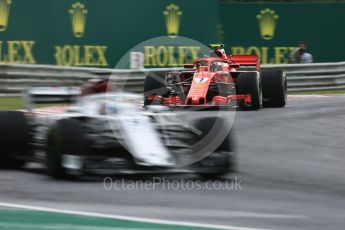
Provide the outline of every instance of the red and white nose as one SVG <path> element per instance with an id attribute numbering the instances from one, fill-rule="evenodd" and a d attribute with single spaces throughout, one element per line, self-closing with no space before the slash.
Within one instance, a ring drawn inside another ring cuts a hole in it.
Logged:
<path id="1" fill-rule="evenodd" d="M 198 105 L 200 101 L 200 98 L 198 97 L 192 97 L 192 105 Z"/>

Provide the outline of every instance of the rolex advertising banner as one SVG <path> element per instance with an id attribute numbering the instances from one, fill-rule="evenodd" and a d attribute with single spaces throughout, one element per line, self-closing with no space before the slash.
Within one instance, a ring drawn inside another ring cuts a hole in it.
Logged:
<path id="1" fill-rule="evenodd" d="M 263 63 L 287 63 L 288 54 L 298 41 L 302 40 L 306 42 L 308 50 L 313 56 L 315 62 L 343 61 L 345 35 L 343 18 L 345 10 L 345 4 L 307 4 L 301 3 L 283 4 L 231 3 L 215 0 L 174 0 L 100 0 L 0 0 L 0 63 L 29 64 L 49 64 L 67 66 L 101 67 L 114 68 L 120 60 L 127 60 L 120 68 L 129 68 L 128 50 L 138 54 L 144 53 L 144 66 L 148 68 L 176 66 L 180 66 L 205 53 L 205 45 L 211 43 L 224 42 L 227 53 L 242 54 L 258 54 Z"/>
<path id="2" fill-rule="evenodd" d="M 148 67 L 158 67 L 182 65 L 198 55 L 200 48 L 194 44 L 179 42 L 179 46 L 174 46 L 174 41 L 184 36 L 205 44 L 218 40 L 217 27 L 219 23 L 219 0 L 205 0 L 201 2 L 197 0 L 179 1 L 157 0 L 60 0 L 0 0 L 0 63 L 41 64 L 50 64 L 68 66 L 102 67 L 113 68 L 123 55 L 138 44 L 156 37 L 165 36 L 169 41 L 169 46 L 153 44 L 144 44 L 140 49 L 149 58 L 144 65 Z"/>
<path id="3" fill-rule="evenodd" d="M 288 63 L 289 52 L 296 47 L 299 41 L 304 41 L 307 47 L 307 51 L 313 55 L 314 62 L 336 62 L 345 60 L 345 22 L 344 18 L 345 14 L 345 3 L 273 3 L 269 4 L 263 3 L 252 4 L 242 3 L 230 3 L 222 2 L 219 7 L 223 33 L 222 37 L 228 52 L 235 54 L 256 54 L 260 57 L 263 64 Z"/>

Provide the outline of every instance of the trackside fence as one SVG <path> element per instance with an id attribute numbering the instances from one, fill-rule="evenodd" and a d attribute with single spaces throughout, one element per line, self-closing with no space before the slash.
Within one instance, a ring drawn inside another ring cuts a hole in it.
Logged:
<path id="1" fill-rule="evenodd" d="M 23 91 L 29 87 L 44 86 L 78 86 L 89 79 L 96 78 L 111 78 L 112 82 L 116 82 L 115 87 L 124 87 L 124 89 L 133 92 L 142 92 L 144 79 L 149 72 L 153 72 L 157 74 L 163 74 L 167 72 L 181 70 L 181 68 L 141 69 L 143 70 L 118 70 L 99 68 L 68 67 L 45 65 L 30 65 L 8 64 L 0 64 L 0 96 L 19 96 Z M 281 69 L 285 71 L 288 79 L 288 88 L 289 92 L 295 92 L 327 90 L 336 90 L 345 89 L 345 62 L 339 62 L 337 63 L 324 63 L 302 64 L 290 64 L 268 65 L 263 65 L 263 69 Z"/>

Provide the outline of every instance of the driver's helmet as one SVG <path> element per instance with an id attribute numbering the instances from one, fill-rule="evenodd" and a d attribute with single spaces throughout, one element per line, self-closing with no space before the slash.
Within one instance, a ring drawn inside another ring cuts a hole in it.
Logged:
<path id="1" fill-rule="evenodd" d="M 226 57 L 225 50 L 222 48 L 218 49 L 217 49 L 210 52 L 210 57 L 218 57 L 222 59 L 226 59 Z"/>

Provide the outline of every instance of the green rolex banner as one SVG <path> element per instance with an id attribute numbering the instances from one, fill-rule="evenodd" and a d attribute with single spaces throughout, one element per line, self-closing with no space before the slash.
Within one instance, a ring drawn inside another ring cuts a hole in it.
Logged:
<path id="1" fill-rule="evenodd" d="M 263 63 L 286 63 L 290 52 L 299 40 L 305 41 L 309 52 L 313 54 L 315 62 L 322 62 L 343 61 L 345 35 L 343 15 L 345 8 L 345 3 L 315 3 L 311 4 L 297 3 L 279 3 L 274 4 L 258 3 L 229 3 L 225 1 L 211 0 L 177 0 L 173 1 L 169 0 L 126 0 L 121 1 L 107 0 L 98 1 L 94 0 L 0 0 L 0 63 L 35 64 L 50 64 L 66 66 L 104 67 L 111 68 L 131 49 L 138 44 L 160 36 L 166 36 L 169 45 L 145 43 L 137 50 L 145 54 L 144 67 L 159 67 L 180 66 L 186 62 L 190 62 L 200 54 L 201 47 L 191 40 L 194 40 L 203 44 L 224 42 L 226 51 L 235 54 L 255 54 L 259 55 Z M 182 36 L 190 39 L 181 40 Z"/>
<path id="2" fill-rule="evenodd" d="M 143 41 L 161 36 L 166 36 L 173 40 L 181 36 L 197 40 L 206 44 L 217 39 L 217 24 L 219 24 L 218 0 L 204 0 L 201 5 L 199 0 L 182 1 L 130 0 L 122 1 L 104 0 L 100 1 L 92 0 L 0 0 L 0 63 L 45 64 L 51 64 L 67 66 L 87 66 L 112 68 L 123 55 L 134 46 Z M 167 56 L 170 48 L 152 45 L 142 49 L 149 55 L 158 55 Z M 169 66 L 169 62 L 159 62 L 155 60 L 147 60 L 146 67 L 160 67 Z M 199 48 L 189 44 L 184 44 L 186 50 L 179 47 L 172 47 L 183 52 L 193 52 Z M 180 58 L 178 65 L 182 65 L 185 60 Z M 206 18 L 204 12 L 208 12 Z"/>
<path id="3" fill-rule="evenodd" d="M 224 40 L 227 50 L 235 54 L 256 54 L 260 56 L 262 63 L 287 63 L 289 54 L 297 45 L 298 41 L 304 41 L 307 46 L 307 52 L 310 52 L 314 58 L 314 62 L 331 62 L 344 61 L 345 45 L 345 22 L 344 18 L 345 8 L 345 3 L 254 3 L 232 3 L 222 2 L 220 5 L 220 16 L 222 25 L 224 29 Z"/>

